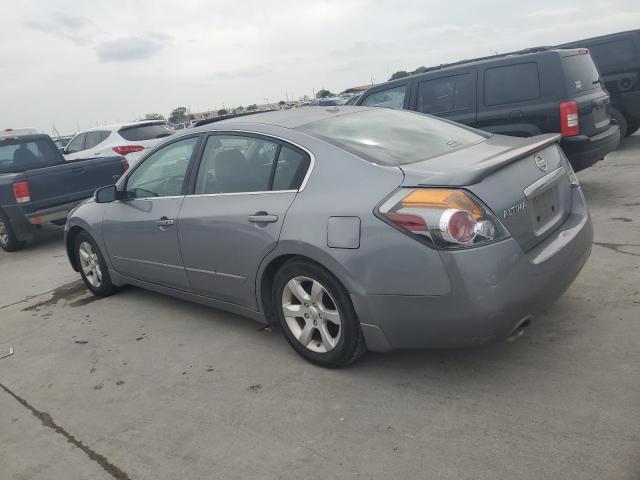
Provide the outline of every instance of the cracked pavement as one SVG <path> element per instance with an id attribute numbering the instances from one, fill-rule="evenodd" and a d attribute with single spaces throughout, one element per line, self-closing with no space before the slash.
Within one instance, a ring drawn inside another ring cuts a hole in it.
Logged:
<path id="1" fill-rule="evenodd" d="M 514 343 L 463 351 L 414 351 L 366 356 L 351 368 L 335 371 L 318 369 L 299 359 L 277 331 L 262 330 L 250 320 L 131 287 L 108 299 L 91 298 L 68 265 L 59 227 L 47 227 L 37 242 L 22 252 L 0 255 L 0 348 L 12 346 L 16 354 L 0 360 L 0 478 L 23 480 L 225 478 L 298 479 L 354 478 L 507 479 L 578 479 L 637 480 L 640 475 L 640 187 L 640 133 L 597 165 L 578 174 L 592 213 L 596 234 L 591 258 L 571 289 Z"/>

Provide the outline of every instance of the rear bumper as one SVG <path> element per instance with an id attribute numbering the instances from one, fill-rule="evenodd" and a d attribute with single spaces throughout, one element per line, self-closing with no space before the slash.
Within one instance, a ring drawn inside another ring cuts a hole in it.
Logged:
<path id="1" fill-rule="evenodd" d="M 376 352 L 399 348 L 452 348 L 476 346 L 507 338 L 526 320 L 531 320 L 564 293 L 581 270 L 590 255 L 593 233 L 590 217 L 581 190 L 575 189 L 573 211 L 556 232 L 531 251 L 524 253 L 517 242 L 512 239 L 475 249 L 440 253 L 452 286 L 451 293 L 440 296 L 350 295 L 362 324 L 368 347 Z"/>
<path id="2" fill-rule="evenodd" d="M 69 212 L 80 202 L 76 201 L 70 203 L 33 211 L 25 211 L 29 206 L 17 205 L 7 206 L 3 208 L 8 217 L 15 234 L 19 241 L 26 241 L 31 239 L 34 235 L 36 231 L 35 227 L 43 223 L 57 221 L 66 219 Z"/>
<path id="3" fill-rule="evenodd" d="M 620 142 L 620 131 L 618 125 L 613 125 L 604 132 L 590 137 L 583 135 L 562 138 L 561 142 L 561 146 L 575 171 L 582 170 L 594 164 L 606 155 L 617 148 Z"/>
<path id="4" fill-rule="evenodd" d="M 38 225 L 43 223 L 57 221 L 66 219 L 70 211 L 79 203 L 79 200 L 65 204 L 34 211 L 33 213 L 29 213 L 25 215 L 28 221 L 33 225 Z"/>

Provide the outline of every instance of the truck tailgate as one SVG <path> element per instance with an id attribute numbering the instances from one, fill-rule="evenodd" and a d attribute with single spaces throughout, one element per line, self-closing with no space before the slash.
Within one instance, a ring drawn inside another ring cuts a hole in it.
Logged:
<path id="1" fill-rule="evenodd" d="M 122 156 L 97 158 L 65 163 L 49 167 L 26 171 L 24 174 L 29 185 L 32 209 L 37 210 L 81 200 L 90 197 L 97 188 L 115 183 L 124 171 Z"/>

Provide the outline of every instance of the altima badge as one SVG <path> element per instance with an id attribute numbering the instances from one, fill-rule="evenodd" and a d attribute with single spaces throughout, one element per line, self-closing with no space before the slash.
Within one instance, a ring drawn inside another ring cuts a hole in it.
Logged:
<path id="1" fill-rule="evenodd" d="M 513 215 L 523 212 L 527 207 L 527 201 L 523 201 L 503 211 L 503 218 L 507 218 Z"/>
<path id="2" fill-rule="evenodd" d="M 548 168 L 546 162 L 543 157 L 539 156 L 541 155 L 536 155 L 534 158 L 536 164 L 539 169 L 545 172 L 546 172 Z"/>

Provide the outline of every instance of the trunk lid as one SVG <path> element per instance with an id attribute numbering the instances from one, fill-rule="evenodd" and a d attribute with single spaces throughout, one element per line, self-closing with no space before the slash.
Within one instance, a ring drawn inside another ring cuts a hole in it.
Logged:
<path id="1" fill-rule="evenodd" d="M 401 167 L 405 174 L 403 185 L 409 187 L 444 186 L 456 186 L 465 188 L 479 198 L 493 213 L 525 251 L 532 249 L 549 235 L 564 221 L 571 211 L 571 189 L 568 173 L 569 165 L 557 143 L 560 137 L 554 133 L 526 139 L 513 137 L 495 136 L 480 144 L 439 157 Z"/>

